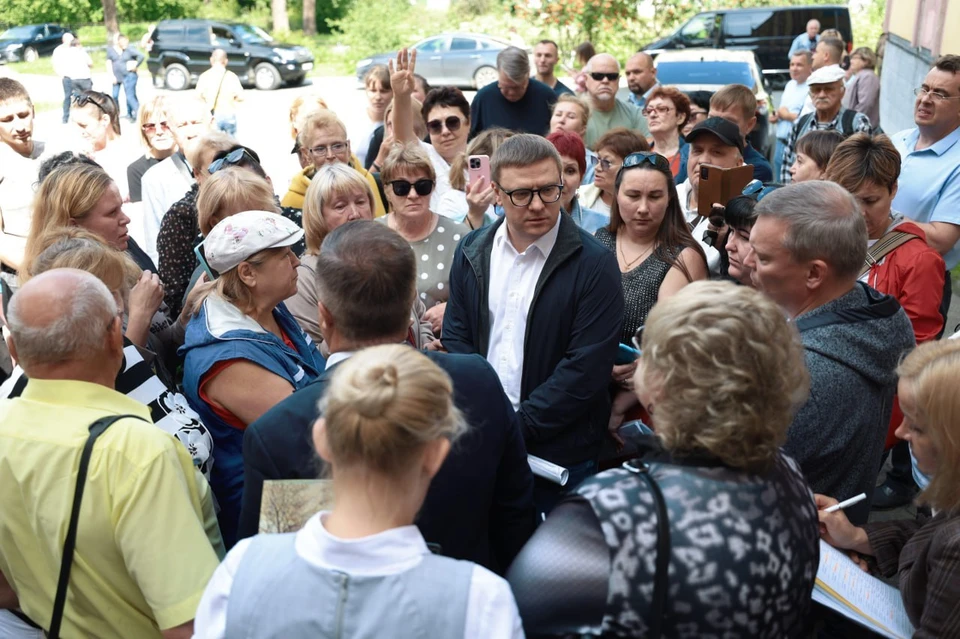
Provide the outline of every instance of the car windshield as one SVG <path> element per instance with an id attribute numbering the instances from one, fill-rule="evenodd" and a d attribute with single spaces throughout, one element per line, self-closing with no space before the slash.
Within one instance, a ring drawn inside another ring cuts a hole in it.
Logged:
<path id="1" fill-rule="evenodd" d="M 18 27 L 14 27 L 7 30 L 0 34 L 0 39 L 19 39 L 31 37 L 36 33 L 38 27 L 30 26 L 22 26 Z"/>
<path id="2" fill-rule="evenodd" d="M 234 31 L 239 38 L 244 42 L 248 44 L 262 44 L 272 42 L 271 36 L 258 27 L 247 25 L 234 25 Z"/>
<path id="3" fill-rule="evenodd" d="M 665 61 L 658 63 L 656 67 L 657 79 L 662 85 L 716 85 L 739 84 L 754 88 L 755 83 L 749 64 L 744 62 L 726 61 Z"/>

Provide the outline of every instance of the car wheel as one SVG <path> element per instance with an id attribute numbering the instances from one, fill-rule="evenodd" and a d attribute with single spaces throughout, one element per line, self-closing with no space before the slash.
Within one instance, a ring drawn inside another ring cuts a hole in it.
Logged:
<path id="1" fill-rule="evenodd" d="M 478 90 L 489 84 L 497 82 L 499 78 L 498 72 L 494 67 L 488 66 L 483 66 L 474 73 L 474 87 Z"/>
<path id="2" fill-rule="evenodd" d="M 188 89 L 190 84 L 190 77 L 189 72 L 185 66 L 177 63 L 166 65 L 164 72 L 164 81 L 166 88 L 176 91 Z"/>
<path id="3" fill-rule="evenodd" d="M 254 79 L 256 88 L 260 90 L 273 90 L 279 87 L 282 81 L 279 71 L 272 65 L 268 63 L 260 63 L 255 68 L 255 75 Z"/>
<path id="4" fill-rule="evenodd" d="M 32 47 L 28 47 L 24 50 L 23 57 L 24 62 L 33 62 L 37 60 L 39 56 L 37 50 Z"/>

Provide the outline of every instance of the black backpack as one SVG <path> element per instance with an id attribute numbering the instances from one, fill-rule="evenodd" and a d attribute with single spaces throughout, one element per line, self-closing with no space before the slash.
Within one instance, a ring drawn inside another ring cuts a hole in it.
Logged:
<path id="1" fill-rule="evenodd" d="M 840 126 L 836 130 L 842 134 L 845 139 L 856 132 L 853 128 L 853 123 L 858 112 L 849 109 L 845 109 L 841 116 Z M 816 111 L 805 114 L 798 120 L 798 131 L 804 131 L 810 121 L 816 115 Z"/>

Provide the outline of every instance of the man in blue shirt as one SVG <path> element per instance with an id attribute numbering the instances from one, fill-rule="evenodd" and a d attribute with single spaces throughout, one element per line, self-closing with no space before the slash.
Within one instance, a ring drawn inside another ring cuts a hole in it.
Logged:
<path id="1" fill-rule="evenodd" d="M 915 114 L 916 127 L 895 134 L 891 139 L 903 158 L 897 194 L 893 202 L 893 209 L 916 221 L 926 234 L 928 244 L 943 255 L 949 270 L 960 261 L 960 250 L 956 245 L 960 237 L 960 55 L 945 55 L 939 59 L 916 91 Z"/>
<path id="2" fill-rule="evenodd" d="M 811 19 L 807 24 L 805 33 L 798 35 L 794 40 L 787 55 L 791 60 L 796 52 L 802 50 L 813 51 L 819 40 L 820 22 L 815 19 Z"/>
<path id="3" fill-rule="evenodd" d="M 660 84 L 656 76 L 656 70 L 652 56 L 644 52 L 638 52 L 629 58 L 625 66 L 624 73 L 630 93 L 628 101 L 642 111 L 646 105 L 647 98 L 652 90 Z"/>
<path id="4" fill-rule="evenodd" d="M 799 50 L 792 55 L 790 62 L 790 73 L 791 79 L 787 84 L 782 94 L 780 105 L 777 111 L 770 115 L 770 123 L 776 123 L 776 135 L 777 139 L 774 166 L 778 167 L 782 166 L 784 150 L 792 130 L 793 124 L 799 116 L 808 94 L 807 80 L 812 72 L 812 53 L 807 50 Z"/>

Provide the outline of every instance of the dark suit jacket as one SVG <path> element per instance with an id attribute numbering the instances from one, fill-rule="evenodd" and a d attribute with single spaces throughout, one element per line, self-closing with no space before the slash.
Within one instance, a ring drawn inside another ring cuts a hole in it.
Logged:
<path id="1" fill-rule="evenodd" d="M 432 483 L 416 523 L 427 542 L 439 544 L 444 555 L 477 563 L 502 574 L 534 531 L 537 521 L 533 498 L 533 477 L 527 462 L 526 451 L 516 415 L 492 367 L 481 356 L 427 353 L 428 357 L 448 373 L 453 382 L 455 404 L 462 412 L 470 428 L 456 443 Z M 244 490 L 238 537 L 248 537 L 257 533 L 263 482 L 268 479 L 314 479 L 320 476 L 322 462 L 315 453 L 311 435 L 312 425 L 318 416 L 317 404 L 329 382 L 335 366 L 323 373 L 317 381 L 284 400 L 246 428 L 243 442 Z"/>
<path id="2" fill-rule="evenodd" d="M 880 569 L 885 577 L 899 576 L 899 587 L 907 613 L 916 630 L 913 639 L 947 639 L 960 637 L 960 540 L 960 515 L 941 512 L 926 521 L 904 520 L 877 522 L 864 526 Z"/>

